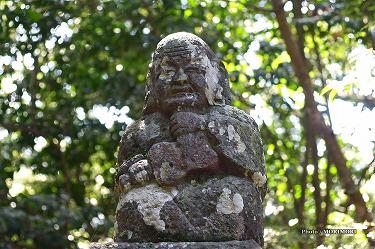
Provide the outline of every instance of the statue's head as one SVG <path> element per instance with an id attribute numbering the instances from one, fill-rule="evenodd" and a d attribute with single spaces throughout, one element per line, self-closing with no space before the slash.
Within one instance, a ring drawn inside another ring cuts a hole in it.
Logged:
<path id="1" fill-rule="evenodd" d="M 204 108 L 213 105 L 221 105 L 230 104 L 231 100 L 229 85 L 227 78 L 227 73 L 222 63 L 204 41 L 195 35 L 184 32 L 179 32 L 167 36 L 158 43 L 156 50 L 153 55 L 147 78 L 146 95 L 144 109 L 144 114 L 152 113 L 158 111 L 167 112 L 172 112 L 179 109 L 190 108 Z"/>

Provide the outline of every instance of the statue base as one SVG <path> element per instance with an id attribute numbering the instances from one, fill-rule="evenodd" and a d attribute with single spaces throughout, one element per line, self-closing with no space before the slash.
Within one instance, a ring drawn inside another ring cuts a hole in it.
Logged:
<path id="1" fill-rule="evenodd" d="M 110 243 L 94 243 L 90 244 L 90 249 L 157 249 L 172 249 L 170 248 L 177 249 L 262 249 L 254 240 L 247 240 L 245 241 L 237 241 L 215 242 L 169 242 L 147 243 L 114 243 L 116 242 Z"/>
<path id="2" fill-rule="evenodd" d="M 211 242 L 218 241 L 242 241 L 253 240 L 259 244 L 263 245 L 263 218 L 261 194 L 255 184 L 245 178 L 230 176 L 222 177 L 212 177 L 208 179 L 196 180 L 179 184 L 171 188 L 162 187 L 155 183 L 151 183 L 131 190 L 121 194 L 116 211 L 115 233 L 114 241 L 134 243 L 138 242 L 189 241 Z"/>

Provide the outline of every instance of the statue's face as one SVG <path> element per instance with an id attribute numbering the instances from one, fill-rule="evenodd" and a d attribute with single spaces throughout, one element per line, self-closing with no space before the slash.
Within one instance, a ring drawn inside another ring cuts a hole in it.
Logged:
<path id="1" fill-rule="evenodd" d="M 147 78 L 147 84 L 145 94 L 145 102 L 143 114 L 147 114 L 155 112 L 160 112 L 171 113 L 177 110 L 194 111 L 202 110 L 209 106 L 222 106 L 230 103 L 229 85 L 227 79 L 227 74 L 224 66 L 213 52 L 203 40 L 192 34 L 184 32 L 178 32 L 167 36 L 158 43 L 157 47 L 152 59 Z"/>
<path id="2" fill-rule="evenodd" d="M 176 109 L 187 107 L 199 107 L 206 106 L 207 102 L 205 98 L 204 91 L 206 80 L 205 81 L 206 68 L 203 64 L 203 61 L 192 57 L 188 51 L 183 51 L 183 54 L 174 55 L 172 54 L 163 56 L 155 71 L 157 88 L 160 92 L 160 98 L 162 109 L 172 111 Z"/>
<path id="3" fill-rule="evenodd" d="M 189 48 L 182 46 L 178 46 L 178 47 L 166 49 L 162 56 L 155 62 L 155 66 L 154 73 L 156 77 L 154 83 L 158 94 L 161 107 L 164 111 L 173 111 L 186 108 L 204 108 L 210 104 L 210 97 L 214 98 L 218 88 L 221 88 L 219 95 L 221 96 L 221 92 L 222 88 L 218 84 L 219 72 L 215 61 L 214 66 L 213 66 L 207 55 L 198 48 Z M 215 94 L 212 88 L 213 84 L 215 89 Z"/>

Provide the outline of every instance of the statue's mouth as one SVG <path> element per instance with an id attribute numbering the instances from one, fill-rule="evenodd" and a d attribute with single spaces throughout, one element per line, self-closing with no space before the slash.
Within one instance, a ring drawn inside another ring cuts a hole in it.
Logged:
<path id="1" fill-rule="evenodd" d="M 175 86 L 171 88 L 170 89 L 168 92 L 168 96 L 171 97 L 172 97 L 184 96 L 192 94 L 194 92 L 191 86 L 185 85 L 187 86 Z"/>
<path id="2" fill-rule="evenodd" d="M 197 106 L 199 103 L 199 96 L 197 92 L 189 85 L 185 84 L 187 85 L 176 85 L 172 86 L 167 90 L 167 94 L 166 99 L 163 100 L 163 104 L 168 108 L 173 110 L 178 107 L 189 107 L 189 108 Z"/>

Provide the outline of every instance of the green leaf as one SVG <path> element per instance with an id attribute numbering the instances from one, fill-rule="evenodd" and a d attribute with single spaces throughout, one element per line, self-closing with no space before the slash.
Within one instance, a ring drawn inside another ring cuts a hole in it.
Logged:
<path id="1" fill-rule="evenodd" d="M 336 89 L 332 89 L 329 94 L 329 101 L 332 102 L 337 93 L 337 90 Z"/>
<path id="2" fill-rule="evenodd" d="M 344 87 L 344 92 L 348 94 L 349 94 L 352 89 L 353 85 L 352 83 L 348 83 L 350 84 L 346 84 Z"/>
<path id="3" fill-rule="evenodd" d="M 333 89 L 332 88 L 330 85 L 328 85 L 326 86 L 321 90 L 320 95 L 322 96 Z"/>

